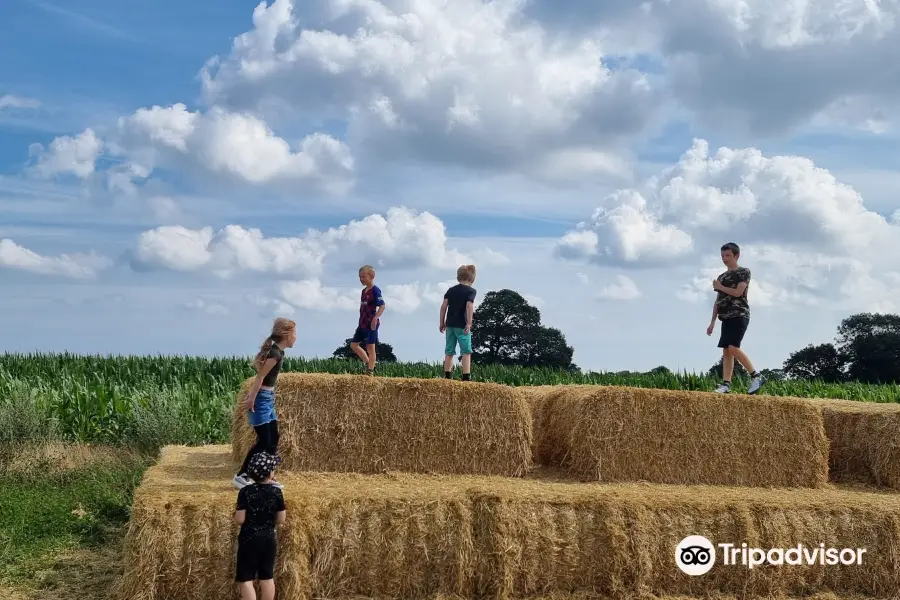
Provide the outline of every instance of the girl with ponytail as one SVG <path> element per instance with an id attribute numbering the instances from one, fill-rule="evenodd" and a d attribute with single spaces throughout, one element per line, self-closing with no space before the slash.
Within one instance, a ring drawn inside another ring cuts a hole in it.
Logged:
<path id="1" fill-rule="evenodd" d="M 240 489 L 253 483 L 248 476 L 248 466 L 252 457 L 258 453 L 265 452 L 276 457 L 279 438 L 277 416 L 274 409 L 275 393 L 275 384 L 283 362 L 285 349 L 292 348 L 296 340 L 296 325 L 294 321 L 286 318 L 278 318 L 274 321 L 271 333 L 261 346 L 253 361 L 257 375 L 242 405 L 248 413 L 248 419 L 257 434 L 256 444 L 250 449 L 239 472 L 233 479 L 233 485 Z M 276 481 L 272 480 L 273 485 L 283 487 Z"/>

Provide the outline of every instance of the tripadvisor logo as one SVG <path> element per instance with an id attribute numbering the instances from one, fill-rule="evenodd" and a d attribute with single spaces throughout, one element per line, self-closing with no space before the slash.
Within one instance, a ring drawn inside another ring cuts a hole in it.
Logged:
<path id="1" fill-rule="evenodd" d="M 823 566 L 846 565 L 861 565 L 866 549 L 860 548 L 826 548 L 824 543 L 816 547 L 808 547 L 801 544 L 787 549 L 781 548 L 764 549 L 749 547 L 745 542 L 739 547 L 734 544 L 722 543 L 715 546 L 706 537 L 695 535 L 684 538 L 675 549 L 676 564 L 682 572 L 692 576 L 703 575 L 710 571 L 716 562 L 716 546 L 720 549 L 721 563 L 726 566 L 741 566 L 751 569 L 763 565 L 819 565 Z"/>
<path id="2" fill-rule="evenodd" d="M 689 575 L 693 576 L 697 576 L 705 574 L 712 568 L 715 562 L 715 549 L 712 543 L 706 537 L 694 535 L 683 538 L 676 548 L 675 555 L 676 563 L 680 570 Z"/>

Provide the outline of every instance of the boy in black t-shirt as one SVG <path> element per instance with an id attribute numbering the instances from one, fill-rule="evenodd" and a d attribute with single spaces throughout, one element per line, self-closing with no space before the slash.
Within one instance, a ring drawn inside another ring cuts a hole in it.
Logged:
<path id="1" fill-rule="evenodd" d="M 257 600 L 253 584 L 254 580 L 259 580 L 262 600 L 274 600 L 275 596 L 274 569 L 277 550 L 276 525 L 284 523 L 286 518 L 285 502 L 280 488 L 272 484 L 271 476 L 279 459 L 268 453 L 263 452 L 252 455 L 247 468 L 248 474 L 254 483 L 241 489 L 238 494 L 235 521 L 241 525 L 238 541 L 236 572 L 236 581 L 239 585 L 242 600 Z"/>
<path id="2" fill-rule="evenodd" d="M 476 295 L 476 291 L 471 285 L 475 282 L 476 270 L 475 265 L 463 265 L 458 268 L 457 275 L 458 284 L 448 289 L 444 296 L 440 312 L 440 333 L 446 333 L 444 369 L 445 378 L 451 379 L 453 359 L 458 343 L 461 357 L 462 373 L 462 379 L 467 382 L 471 377 L 471 329 Z"/>

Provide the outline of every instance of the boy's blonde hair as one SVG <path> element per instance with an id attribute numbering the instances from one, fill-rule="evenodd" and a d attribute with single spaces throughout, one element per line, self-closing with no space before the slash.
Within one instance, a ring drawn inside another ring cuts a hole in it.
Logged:
<path id="1" fill-rule="evenodd" d="M 360 267 L 359 272 L 360 274 L 366 272 L 370 272 L 373 276 L 375 273 L 375 271 L 373 266 L 367 264 L 367 265 Z"/>
<path id="2" fill-rule="evenodd" d="M 470 283 L 474 282 L 476 275 L 476 269 L 475 265 L 463 265 L 458 268 L 457 273 L 457 281 L 461 283 L 464 282 Z"/>

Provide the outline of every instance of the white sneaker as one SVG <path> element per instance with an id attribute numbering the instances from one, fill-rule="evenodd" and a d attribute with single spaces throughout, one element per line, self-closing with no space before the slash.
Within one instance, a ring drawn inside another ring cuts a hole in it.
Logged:
<path id="1" fill-rule="evenodd" d="M 750 385 L 748 390 L 748 394 L 752 395 L 757 393 L 762 386 L 765 381 L 762 376 L 758 376 L 753 378 Z"/>
<path id="2" fill-rule="evenodd" d="M 729 393 L 730 391 L 730 386 L 724 384 L 720 384 L 716 389 L 715 387 L 714 393 Z"/>
<path id="3" fill-rule="evenodd" d="M 246 476 L 242 474 L 238 474 L 232 479 L 232 483 L 235 488 L 241 489 L 252 484 L 252 481 Z"/>

